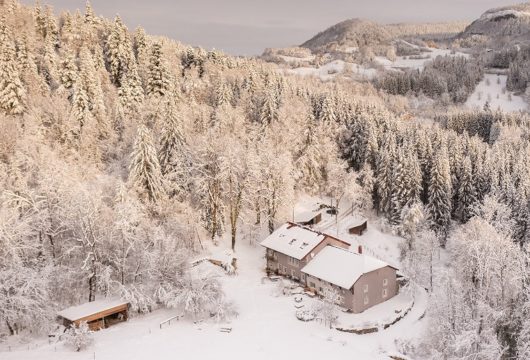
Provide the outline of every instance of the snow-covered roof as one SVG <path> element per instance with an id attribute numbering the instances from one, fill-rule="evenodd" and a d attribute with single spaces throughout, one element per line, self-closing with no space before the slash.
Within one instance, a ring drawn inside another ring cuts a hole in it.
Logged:
<path id="1" fill-rule="evenodd" d="M 304 223 L 310 221 L 316 217 L 317 215 L 321 213 L 321 211 L 303 211 L 305 212 L 296 213 L 294 216 L 294 222 L 297 223 Z"/>
<path id="2" fill-rule="evenodd" d="M 359 226 L 367 222 L 367 218 L 364 217 L 359 215 L 355 215 L 348 217 L 342 221 L 344 223 L 346 228 L 350 228 Z"/>
<path id="3" fill-rule="evenodd" d="M 286 223 L 275 231 L 264 240 L 260 244 L 269 249 L 276 251 L 294 258 L 300 260 L 304 258 L 308 254 L 321 242 L 325 239 L 326 235 L 312 230 L 303 226 L 291 223 Z"/>
<path id="4" fill-rule="evenodd" d="M 345 289 L 350 289 L 360 277 L 364 274 L 390 265 L 378 259 L 362 254 L 355 253 L 334 246 L 328 245 L 317 254 L 301 271 L 309 275 L 331 283 Z"/>
<path id="5" fill-rule="evenodd" d="M 107 310 L 120 306 L 128 304 L 128 302 L 118 299 L 104 299 L 86 303 L 68 308 L 59 312 L 58 315 L 68 320 L 73 321 L 81 319 L 98 313 Z"/>

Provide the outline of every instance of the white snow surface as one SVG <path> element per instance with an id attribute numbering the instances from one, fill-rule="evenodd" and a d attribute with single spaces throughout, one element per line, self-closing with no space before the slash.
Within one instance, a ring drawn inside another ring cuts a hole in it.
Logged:
<path id="1" fill-rule="evenodd" d="M 319 252 L 301 271 L 307 274 L 339 286 L 344 289 L 349 290 L 362 275 L 381 268 L 388 266 L 385 262 L 363 254 L 354 253 L 350 251 L 338 248 L 334 246 L 327 246 Z"/>
<path id="2" fill-rule="evenodd" d="M 303 67 L 292 69 L 287 69 L 285 73 L 303 76 L 310 76 L 319 77 L 323 81 L 333 80 L 336 76 L 342 74 L 346 66 L 350 66 L 351 74 L 352 76 L 363 79 L 372 79 L 376 75 L 377 71 L 374 69 L 367 68 L 357 64 L 345 62 L 341 60 L 335 60 L 318 67 L 320 68 L 307 67 Z"/>
<path id="3" fill-rule="evenodd" d="M 488 101 L 491 109 L 494 110 L 500 109 L 505 112 L 522 111 L 528 111 L 528 105 L 522 97 L 516 95 L 512 92 L 506 90 L 507 75 L 485 74 L 484 78 L 477 86 L 466 102 L 466 106 L 470 108 L 478 108 L 482 109 Z"/>
<path id="4" fill-rule="evenodd" d="M 95 314 L 99 312 L 117 307 L 128 303 L 120 299 L 103 299 L 90 302 L 68 308 L 59 312 L 58 315 L 68 320 L 73 321 L 87 317 Z"/>
<path id="5" fill-rule="evenodd" d="M 262 246 L 300 260 L 312 251 L 318 244 L 324 240 L 325 235 L 313 231 L 305 227 L 290 223 L 286 223 L 279 228 L 261 242 Z"/>
<path id="6" fill-rule="evenodd" d="M 385 57 L 376 57 L 374 60 L 388 70 L 409 69 L 415 69 L 422 70 L 427 62 L 432 60 L 439 56 L 461 56 L 469 58 L 469 54 L 461 52 L 454 52 L 449 49 L 445 49 L 429 48 L 430 52 L 426 52 L 420 55 L 420 57 L 418 58 L 414 56 L 401 56 L 397 57 L 395 61 L 391 61 Z"/>

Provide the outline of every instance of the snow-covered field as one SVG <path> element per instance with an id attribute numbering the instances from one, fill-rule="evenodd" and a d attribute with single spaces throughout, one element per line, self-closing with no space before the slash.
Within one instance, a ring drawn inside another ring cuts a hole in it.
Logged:
<path id="1" fill-rule="evenodd" d="M 454 52 L 449 49 L 441 49 L 431 48 L 429 52 L 424 52 L 420 57 L 401 56 L 397 57 L 395 61 L 392 61 L 385 57 L 376 57 L 375 61 L 384 67 L 388 70 L 395 69 L 403 69 L 407 68 L 420 70 L 424 68 L 426 62 L 432 60 L 438 56 L 460 56 L 469 57 L 469 54 L 461 52 Z"/>
<path id="2" fill-rule="evenodd" d="M 516 95 L 511 92 L 506 90 L 507 75 L 488 74 L 485 75 L 484 79 L 478 84 L 473 93 L 468 99 L 465 106 L 472 108 L 477 107 L 482 109 L 487 101 L 489 103 L 492 110 L 500 109 L 507 112 L 513 111 L 528 110 L 528 105 L 522 97 Z"/>
<path id="3" fill-rule="evenodd" d="M 324 81 L 328 81 L 334 79 L 339 74 L 343 74 L 346 66 L 350 67 L 348 73 L 343 75 L 355 77 L 357 79 L 372 79 L 376 74 L 376 70 L 367 68 L 357 64 L 345 62 L 341 60 L 334 60 L 318 68 L 308 67 L 303 67 L 285 70 L 287 74 L 291 74 L 303 76 L 313 76 L 318 77 Z"/>
<path id="4" fill-rule="evenodd" d="M 173 359 L 177 358 L 210 359 L 283 359 L 287 356 L 308 359 L 389 359 L 388 355 L 398 352 L 396 341 L 416 338 L 425 330 L 426 320 L 420 320 L 426 308 L 426 294 L 418 289 L 414 294 L 403 293 L 391 300 L 372 308 L 361 314 L 340 314 L 337 326 L 358 327 L 385 322 L 396 317 L 396 311 L 405 311 L 414 299 L 414 305 L 408 314 L 396 324 L 372 334 L 358 335 L 338 331 L 315 321 L 303 322 L 296 319 L 293 295 L 284 295 L 280 288 L 280 283 L 288 283 L 287 279 L 274 282 L 265 277 L 264 249 L 260 245 L 239 242 L 236 254 L 238 258 L 238 272 L 236 276 L 223 275 L 222 282 L 227 297 L 235 303 L 239 314 L 237 318 L 228 323 L 204 322 L 196 324 L 190 318 L 176 321 L 160 329 L 160 322 L 178 313 L 178 311 L 160 310 L 148 315 L 134 317 L 129 321 L 95 333 L 95 344 L 87 350 L 79 353 L 74 352 L 60 344 L 50 343 L 44 338 L 37 339 L 28 344 L 0 345 L 0 356 L 1 360 L 44 359 Z M 346 204 L 340 207 L 346 215 L 339 216 L 339 236 L 350 242 L 355 249 L 361 243 L 370 254 L 398 266 L 398 244 L 401 238 L 381 233 L 371 221 L 366 234 L 360 237 L 349 235 L 341 225 L 348 217 Z M 325 214 L 322 224 L 326 231 L 335 236 L 337 232 L 333 215 Z M 214 250 L 218 251 L 229 246 L 228 241 Z M 304 297 L 304 303 L 321 300 Z M 230 333 L 219 331 L 227 327 L 232 329 Z"/>
<path id="5" fill-rule="evenodd" d="M 317 68 L 311 67 L 301 67 L 293 69 L 287 69 L 284 73 L 305 76 L 312 76 L 317 77 L 324 81 L 328 81 L 333 79 L 340 74 L 351 77 L 358 80 L 371 79 L 377 75 L 376 69 L 340 60 L 334 60 Z M 388 70 L 395 70 L 408 68 L 415 69 L 423 69 L 425 63 L 439 56 L 451 55 L 452 56 L 463 56 L 467 57 L 470 55 L 460 52 L 453 52 L 447 49 L 438 49 L 432 48 L 430 52 L 423 53 L 420 58 L 413 58 L 401 56 L 392 61 L 385 57 L 379 56 L 375 58 L 375 62 Z M 294 58 L 287 59 L 292 62 Z M 348 71 L 345 71 L 346 66 Z"/>

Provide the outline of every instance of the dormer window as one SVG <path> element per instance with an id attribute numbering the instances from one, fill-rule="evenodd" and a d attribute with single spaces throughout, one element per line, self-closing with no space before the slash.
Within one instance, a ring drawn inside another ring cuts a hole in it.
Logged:
<path id="1" fill-rule="evenodd" d="M 295 241 L 296 243 L 296 239 L 292 239 L 289 241 L 289 245 L 293 245 L 294 243 Z"/>
<path id="2" fill-rule="evenodd" d="M 307 242 L 303 242 L 300 247 L 300 249 L 303 249 L 309 245 Z"/>

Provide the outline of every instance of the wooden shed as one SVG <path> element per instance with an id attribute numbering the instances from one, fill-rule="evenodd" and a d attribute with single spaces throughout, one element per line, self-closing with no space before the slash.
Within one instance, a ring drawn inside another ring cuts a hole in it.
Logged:
<path id="1" fill-rule="evenodd" d="M 305 212 L 299 213 L 294 216 L 294 223 L 296 223 L 300 225 L 308 226 L 317 224 L 321 222 L 322 220 L 322 211 L 315 212 L 313 211 L 309 211 Z"/>
<path id="2" fill-rule="evenodd" d="M 91 330 L 95 331 L 109 327 L 119 322 L 126 321 L 128 318 L 129 303 L 118 299 L 106 299 L 85 303 L 80 305 L 68 308 L 58 313 L 58 317 L 62 324 L 66 327 L 74 325 L 78 326 L 82 322 L 86 322 Z"/>
<path id="3" fill-rule="evenodd" d="M 358 235 L 360 236 L 366 231 L 367 227 L 367 219 L 363 217 L 359 216 L 353 216 L 348 222 L 348 230 L 349 234 Z"/>

